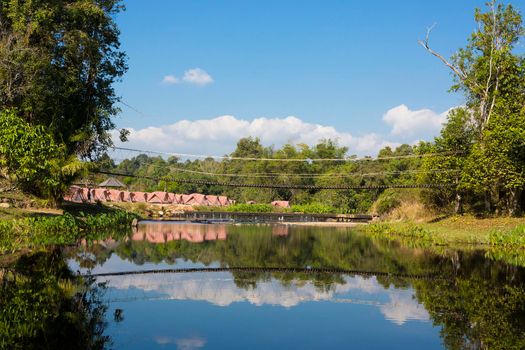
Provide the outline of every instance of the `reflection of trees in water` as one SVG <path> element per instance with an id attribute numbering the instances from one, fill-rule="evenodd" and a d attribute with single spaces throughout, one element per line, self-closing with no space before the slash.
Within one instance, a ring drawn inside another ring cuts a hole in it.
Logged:
<path id="1" fill-rule="evenodd" d="M 525 349 L 525 269 L 488 259 L 483 251 L 459 251 L 443 248 L 436 254 L 427 250 L 404 246 L 398 242 L 371 239 L 359 234 L 350 234 L 345 230 L 331 230 L 307 227 L 291 228 L 289 234 L 278 235 L 271 226 L 228 226 L 226 240 L 205 240 L 197 244 L 182 240 L 168 241 L 162 244 L 140 241 L 127 240 L 109 249 L 103 249 L 99 246 L 86 247 L 97 259 L 105 260 L 115 252 L 120 258 L 139 264 L 146 262 L 160 262 L 173 263 L 179 258 L 208 265 L 217 261 L 221 266 L 240 267 L 248 266 L 267 267 L 314 267 L 382 271 L 394 273 L 416 275 L 436 275 L 445 279 L 417 281 L 378 275 L 377 280 L 384 287 L 393 286 L 399 288 L 411 286 L 415 289 L 418 301 L 422 302 L 436 325 L 441 327 L 444 344 L 451 349 Z M 233 272 L 236 285 L 244 289 L 255 288 L 259 282 L 277 279 L 285 286 L 310 281 L 321 291 L 333 289 L 335 285 L 346 283 L 340 274 L 311 274 L 272 272 Z"/>
<path id="2" fill-rule="evenodd" d="M 101 301 L 105 288 L 104 284 L 97 284 L 92 280 L 73 276 L 60 252 L 56 250 L 49 253 L 38 253 L 21 257 L 12 267 L 3 270 L 0 296 L 0 349 L 101 349 L 110 344 L 110 338 L 103 334 L 106 326 L 105 315 L 107 308 Z"/>
<path id="3" fill-rule="evenodd" d="M 430 283 L 423 281 L 416 282 L 415 287 L 418 300 L 423 303 L 433 320 L 434 324 L 442 326 L 441 335 L 445 345 L 449 349 L 525 349 L 525 293 L 522 284 L 516 285 L 512 282 L 497 284 L 492 280 L 488 280 L 477 277 L 466 279 L 461 278 Z"/>

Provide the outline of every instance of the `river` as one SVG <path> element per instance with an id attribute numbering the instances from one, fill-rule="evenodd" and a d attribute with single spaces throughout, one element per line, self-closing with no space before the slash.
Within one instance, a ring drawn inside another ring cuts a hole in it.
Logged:
<path id="1" fill-rule="evenodd" d="M 3 271 L 3 310 L 12 314 L 3 314 L 0 331 L 8 332 L 2 343 L 10 348 L 68 347 L 83 348 L 109 347 L 119 349 L 461 349 L 525 349 L 525 268 L 494 260 L 481 248 L 424 247 L 415 243 L 391 241 L 369 237 L 352 228 L 311 227 L 279 225 L 237 225 L 225 223 L 207 224 L 171 222 L 143 222 L 131 232 L 113 232 L 96 241 L 82 241 L 77 246 L 59 247 L 21 258 Z M 36 317 L 39 312 L 48 316 Z"/>

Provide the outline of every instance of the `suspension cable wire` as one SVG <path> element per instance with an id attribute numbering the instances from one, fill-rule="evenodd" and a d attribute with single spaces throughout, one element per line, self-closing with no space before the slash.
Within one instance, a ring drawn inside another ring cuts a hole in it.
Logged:
<path id="1" fill-rule="evenodd" d="M 342 173 L 318 173 L 310 174 L 304 173 L 300 174 L 288 173 L 265 173 L 243 174 L 221 173 L 216 173 L 178 168 L 172 168 L 170 169 L 177 171 L 187 173 L 214 176 L 234 177 L 257 178 L 274 178 L 278 176 L 287 176 L 303 178 L 329 177 L 346 178 L 373 177 L 377 176 L 390 175 L 416 174 L 427 173 L 459 172 L 461 171 L 457 169 L 442 169 L 420 170 L 389 171 L 370 173 L 350 173 L 346 174 Z"/>
<path id="2" fill-rule="evenodd" d="M 163 178 L 158 177 L 129 174 L 110 171 L 98 170 L 100 171 L 92 171 L 92 173 L 114 176 L 130 177 L 135 178 L 157 181 L 165 181 L 179 183 L 202 185 L 231 187 L 254 188 L 288 189 L 326 190 L 349 190 L 368 189 L 407 188 L 442 188 L 456 186 L 453 184 L 403 184 L 381 185 L 359 185 L 329 186 L 303 185 L 291 185 L 269 184 L 236 183 L 191 179 L 178 179 L 165 177 Z"/>
<path id="3" fill-rule="evenodd" d="M 441 152 L 418 154 L 401 155 L 393 156 L 369 157 L 357 157 L 335 158 L 316 158 L 312 159 L 308 158 L 281 158 L 247 157 L 239 157 L 224 155 L 225 156 L 211 155 L 193 154 L 145 150 L 123 147 L 115 147 L 117 146 L 111 148 L 115 150 L 134 152 L 145 154 L 151 154 L 171 156 L 190 158 L 198 158 L 205 159 L 209 158 L 214 159 L 230 160 L 249 161 L 285 162 L 347 162 L 370 161 L 375 161 L 399 159 L 422 158 L 459 154 L 463 152 Z"/>
<path id="4" fill-rule="evenodd" d="M 147 117 L 147 115 L 136 108 L 134 107 L 122 100 L 118 101 L 118 102 L 132 110 L 140 115 L 144 117 Z"/>
<path id="5" fill-rule="evenodd" d="M 240 266 L 238 267 L 213 267 L 181 268 L 156 269 L 144 270 L 136 270 L 94 273 L 80 274 L 81 277 L 96 277 L 94 278 L 108 277 L 142 275 L 179 274 L 231 272 L 250 272 L 273 273 L 273 272 L 288 273 L 321 274 L 342 274 L 368 276 L 374 276 L 423 280 L 427 279 L 436 280 L 446 279 L 448 278 L 430 274 L 414 274 L 393 272 L 381 271 L 375 271 L 359 270 L 339 268 L 296 267 L 256 267 Z"/>
<path id="6" fill-rule="evenodd" d="M 445 172 L 456 173 L 462 171 L 458 169 L 432 169 L 424 170 L 414 169 L 391 171 L 386 171 L 366 173 L 288 173 L 266 172 L 259 172 L 251 174 L 235 173 L 218 173 L 203 171 L 188 169 L 177 167 L 169 166 L 169 169 L 175 171 L 184 173 L 214 176 L 234 177 L 257 178 L 274 178 L 278 176 L 291 176 L 301 178 L 331 177 L 344 178 L 349 178 L 372 177 L 388 175 L 418 174 L 437 173 L 447 173 Z M 126 159 L 111 158 L 115 160 L 124 160 Z"/>

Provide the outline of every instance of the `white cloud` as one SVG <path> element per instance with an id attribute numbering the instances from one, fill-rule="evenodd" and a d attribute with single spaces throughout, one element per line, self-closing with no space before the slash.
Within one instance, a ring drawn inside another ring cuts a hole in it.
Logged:
<path id="1" fill-rule="evenodd" d="M 167 75 L 163 78 L 162 83 L 170 85 L 178 84 L 180 82 L 178 78 L 172 75 Z"/>
<path id="2" fill-rule="evenodd" d="M 205 86 L 210 84 L 214 81 L 210 74 L 209 74 L 204 70 L 200 68 L 193 68 L 185 71 L 183 77 L 179 78 L 173 75 L 167 75 L 162 79 L 162 83 L 168 85 L 173 85 L 183 83 L 195 85 L 200 86 Z"/>
<path id="3" fill-rule="evenodd" d="M 251 120 L 239 119 L 231 115 L 224 115 L 213 118 L 192 121 L 188 120 L 181 120 L 169 125 L 159 126 L 152 126 L 140 129 L 128 128 L 131 133 L 126 147 L 165 152 L 198 154 L 222 155 L 231 153 L 235 148 L 237 141 L 241 138 L 251 136 L 260 138 L 263 145 L 272 145 L 278 148 L 287 143 L 297 144 L 304 143 L 311 146 L 323 139 L 338 139 L 339 145 L 349 147 L 349 154 L 356 154 L 360 156 L 370 155 L 375 156 L 379 150 L 387 146 L 394 148 L 404 143 L 416 144 L 421 140 L 430 140 L 437 135 L 449 112 L 452 108 L 440 114 L 428 109 L 410 110 L 406 105 L 402 104 L 387 111 L 382 118 L 385 123 L 392 126 L 388 136 L 375 133 L 357 135 L 339 130 L 332 126 L 306 122 L 294 116 L 290 116 L 282 118 L 268 118 L 262 117 Z M 122 145 L 118 141 L 118 133 L 114 132 L 113 137 L 117 146 Z"/>
<path id="4" fill-rule="evenodd" d="M 402 137 L 410 137 L 416 135 L 423 135 L 434 134 L 441 129 L 442 125 L 446 120 L 447 111 L 443 113 L 439 114 L 429 109 L 410 110 L 406 105 L 402 104 L 389 110 L 383 115 L 383 121 L 392 127 L 391 134 Z"/>
<path id="5" fill-rule="evenodd" d="M 259 137 L 264 145 L 272 145 L 279 147 L 289 142 L 295 144 L 304 143 L 312 146 L 322 139 L 337 139 L 340 145 L 349 147 L 349 154 L 368 155 L 373 155 L 380 149 L 388 145 L 394 147 L 400 144 L 384 139 L 379 135 L 374 133 L 357 136 L 347 132 L 336 131 L 335 127 L 318 124 L 308 123 L 294 116 L 290 116 L 283 118 L 258 118 L 251 120 L 238 119 L 233 116 L 225 115 L 210 119 L 192 121 L 182 120 L 170 125 L 137 129 L 130 128 L 129 142 L 124 145 L 128 147 L 160 151 L 182 153 L 194 153 L 221 155 L 231 153 L 235 148 L 236 143 L 240 138 L 250 136 Z M 113 140 L 119 140 L 115 136 Z"/>
<path id="6" fill-rule="evenodd" d="M 213 78 L 204 70 L 200 68 L 194 68 L 186 71 L 185 72 L 183 77 L 182 80 L 187 83 L 196 85 L 203 86 L 213 83 Z"/>

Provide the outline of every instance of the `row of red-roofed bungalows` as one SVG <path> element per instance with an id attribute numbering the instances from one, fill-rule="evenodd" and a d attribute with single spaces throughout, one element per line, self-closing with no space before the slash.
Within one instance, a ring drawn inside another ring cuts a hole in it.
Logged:
<path id="1" fill-rule="evenodd" d="M 136 192 L 113 189 L 95 188 L 88 188 L 76 186 L 72 186 L 64 196 L 64 200 L 79 203 L 93 203 L 98 201 L 103 202 L 134 202 L 139 203 L 162 204 L 192 205 L 205 206 L 227 206 L 236 202 L 225 196 L 207 195 L 197 193 L 189 194 L 178 194 L 160 191 L 152 192 Z"/>

